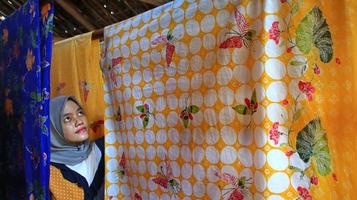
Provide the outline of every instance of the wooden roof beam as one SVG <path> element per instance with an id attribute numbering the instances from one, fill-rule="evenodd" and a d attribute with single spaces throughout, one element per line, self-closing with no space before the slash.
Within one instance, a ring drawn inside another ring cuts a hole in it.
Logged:
<path id="1" fill-rule="evenodd" d="M 127 0 L 124 0 L 125 5 L 136 15 L 139 13 L 129 4 Z"/>
<path id="2" fill-rule="evenodd" d="M 95 26 L 88 22 L 91 21 L 85 17 L 78 12 L 75 8 L 77 7 L 67 0 L 56 0 L 56 4 L 57 3 L 67 12 L 72 16 L 84 27 L 89 31 L 93 31 L 97 28 Z"/>
<path id="3" fill-rule="evenodd" d="M 163 4 L 164 2 L 163 1 L 155 0 L 140 0 L 141 2 L 149 4 L 155 6 L 159 6 Z"/>

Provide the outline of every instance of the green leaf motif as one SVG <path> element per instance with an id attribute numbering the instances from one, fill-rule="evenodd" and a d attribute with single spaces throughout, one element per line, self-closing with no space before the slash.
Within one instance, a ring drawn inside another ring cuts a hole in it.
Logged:
<path id="1" fill-rule="evenodd" d="M 36 38 L 37 35 L 35 31 L 31 31 L 30 36 L 31 34 L 31 39 L 32 43 L 31 43 L 33 48 L 36 48 L 37 46 L 37 36 Z"/>
<path id="2" fill-rule="evenodd" d="M 236 112 L 240 114 L 245 115 L 248 113 L 247 110 L 248 112 L 248 108 L 244 105 L 238 105 L 234 107 L 232 107 Z"/>
<path id="3" fill-rule="evenodd" d="M 307 54 L 310 52 L 313 45 L 319 49 L 320 56 L 320 60 L 325 63 L 331 61 L 333 54 L 333 50 L 332 46 L 333 44 L 330 31 L 327 23 L 325 18 L 322 13 L 322 12 L 318 7 L 314 7 L 301 21 L 298 26 L 296 32 L 296 44 L 302 53 Z"/>
<path id="4" fill-rule="evenodd" d="M 254 90 L 251 97 L 251 104 L 253 104 L 257 103 L 257 100 L 256 91 L 254 88 Z"/>
<path id="5" fill-rule="evenodd" d="M 41 116 L 41 120 L 40 118 L 42 124 L 44 124 L 47 120 L 47 116 Z"/>
<path id="6" fill-rule="evenodd" d="M 300 8 L 301 4 L 302 4 L 303 0 L 298 0 L 293 6 L 292 11 L 291 9 L 291 14 L 294 15 L 297 13 Z"/>
<path id="7" fill-rule="evenodd" d="M 137 106 L 136 108 L 139 112 L 143 113 L 144 111 L 144 106 L 142 104 L 141 106 Z"/>
<path id="8" fill-rule="evenodd" d="M 195 105 L 191 105 L 189 108 L 189 112 L 191 113 L 195 113 L 199 112 L 199 107 Z"/>
<path id="9" fill-rule="evenodd" d="M 306 63 L 304 62 L 299 61 L 293 60 L 295 61 L 291 61 L 290 64 L 290 65 L 294 66 L 298 66 L 303 65 Z"/>
<path id="10" fill-rule="evenodd" d="M 187 128 L 188 128 L 189 122 L 189 120 L 187 119 L 182 119 L 184 127 Z"/>
<path id="11" fill-rule="evenodd" d="M 304 108 L 301 108 L 297 110 L 293 115 L 293 119 L 296 120 L 300 118 L 303 112 Z"/>
<path id="12" fill-rule="evenodd" d="M 316 118 L 308 123 L 298 134 L 297 139 L 296 148 L 298 153 L 300 157 L 305 163 L 309 162 L 310 158 L 312 159 L 320 175 L 327 176 L 331 171 L 331 157 L 329 151 L 327 139 L 325 131 L 322 126 L 319 118 Z"/>
<path id="13" fill-rule="evenodd" d="M 41 102 L 42 96 L 41 98 L 41 93 L 31 92 L 30 95 L 30 97 L 34 100 L 39 102 L 40 100 Z"/>
<path id="14" fill-rule="evenodd" d="M 297 172 L 303 172 L 303 170 L 297 167 L 290 165 L 289 164 L 289 169 Z"/>
<path id="15" fill-rule="evenodd" d="M 41 126 L 42 132 L 42 134 L 48 135 L 48 130 L 46 126 L 44 125 Z"/>
<path id="16" fill-rule="evenodd" d="M 149 117 L 147 116 L 146 115 L 143 119 L 143 127 L 146 128 L 148 124 L 149 120 Z"/>
<path id="17" fill-rule="evenodd" d="M 289 146 L 288 143 L 282 143 L 281 142 L 280 147 L 288 147 Z"/>

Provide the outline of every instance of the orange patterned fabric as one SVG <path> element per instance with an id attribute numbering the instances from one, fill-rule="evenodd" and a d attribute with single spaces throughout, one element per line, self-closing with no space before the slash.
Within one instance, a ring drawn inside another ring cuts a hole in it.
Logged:
<path id="1" fill-rule="evenodd" d="M 99 64 L 100 56 L 100 47 L 99 40 L 91 40 L 92 33 L 87 33 L 75 37 L 58 42 L 53 45 L 53 54 L 51 70 L 51 97 L 62 95 L 71 95 L 76 97 L 76 98 L 84 108 L 90 124 L 90 139 L 93 140 L 97 139 L 103 136 L 104 127 L 103 126 L 105 104 L 103 100 L 103 79 Z"/>
<path id="2" fill-rule="evenodd" d="M 105 46 L 102 64 L 106 85 L 104 98 L 107 105 L 105 125 L 106 149 L 106 193 L 109 199 L 146 199 L 283 200 L 344 200 L 357 199 L 353 189 L 357 187 L 357 156 L 356 112 L 357 76 L 356 35 L 357 1 L 353 0 L 177 0 L 106 28 L 105 33 Z"/>
<path id="3" fill-rule="evenodd" d="M 52 198 L 52 199 L 57 200 L 83 200 L 84 198 L 84 193 L 83 189 L 76 184 L 70 182 L 63 177 L 61 171 L 57 168 L 51 165 L 50 168 L 50 190 Z"/>

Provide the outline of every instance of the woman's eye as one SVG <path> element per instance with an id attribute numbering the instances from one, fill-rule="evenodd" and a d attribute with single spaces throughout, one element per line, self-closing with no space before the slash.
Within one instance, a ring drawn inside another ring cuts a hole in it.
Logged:
<path id="1" fill-rule="evenodd" d="M 71 120 L 71 118 L 69 117 L 65 117 L 64 120 L 64 122 L 70 122 Z"/>
<path id="2" fill-rule="evenodd" d="M 81 111 L 78 112 L 78 116 L 82 116 L 86 114 L 81 110 Z"/>

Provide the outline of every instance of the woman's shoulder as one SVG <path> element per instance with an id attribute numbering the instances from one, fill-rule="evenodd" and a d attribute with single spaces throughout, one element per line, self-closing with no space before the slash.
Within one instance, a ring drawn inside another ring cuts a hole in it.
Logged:
<path id="1" fill-rule="evenodd" d="M 50 189 L 51 193 L 55 200 L 56 199 L 74 199 L 72 200 L 79 199 L 83 199 L 84 197 L 84 193 L 83 188 L 82 188 L 78 185 L 66 179 L 61 172 L 61 170 L 57 167 L 51 163 L 50 168 Z"/>
<path id="2" fill-rule="evenodd" d="M 104 137 L 103 137 L 96 139 L 94 142 L 98 147 L 101 151 L 103 154 L 104 146 Z"/>

